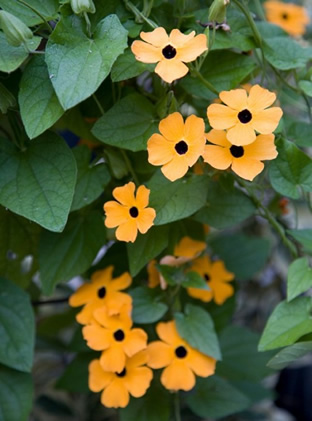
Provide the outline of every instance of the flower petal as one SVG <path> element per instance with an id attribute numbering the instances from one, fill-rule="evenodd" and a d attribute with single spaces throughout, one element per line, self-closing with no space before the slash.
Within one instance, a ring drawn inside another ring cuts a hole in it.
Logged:
<path id="1" fill-rule="evenodd" d="M 147 266 L 148 280 L 148 286 L 149 288 L 153 288 L 157 287 L 160 283 L 160 275 L 155 265 L 157 264 L 157 261 L 154 259 L 150 261 Z"/>
<path id="2" fill-rule="evenodd" d="M 233 109 L 237 111 L 240 111 L 247 108 L 247 94 L 246 90 L 242 89 L 233 89 L 235 90 L 226 91 L 222 91 L 219 95 L 220 99 L 227 105 Z"/>
<path id="3" fill-rule="evenodd" d="M 177 49 L 177 59 L 178 59 L 186 63 L 193 61 L 198 57 L 204 52 L 207 51 L 207 39 L 206 35 L 202 34 L 200 34 L 195 37 L 191 39 L 186 43 L 178 48 Z"/>
<path id="4" fill-rule="evenodd" d="M 147 348 L 148 360 L 147 364 L 153 369 L 157 369 L 165 367 L 169 365 L 173 361 L 174 357 L 174 351 L 173 347 L 163 342 L 160 341 L 156 341 L 149 344 Z"/>
<path id="5" fill-rule="evenodd" d="M 193 39 L 195 35 L 195 31 L 193 31 L 190 33 L 186 35 L 182 33 L 179 29 L 174 29 L 170 32 L 169 39 L 169 44 L 170 44 L 176 48 L 179 48 L 184 46 L 185 44 Z"/>
<path id="6" fill-rule="evenodd" d="M 126 362 L 126 356 L 121 346 L 119 344 L 114 346 L 113 345 L 106 350 L 102 352 L 102 354 L 100 358 L 100 363 L 102 368 L 106 371 L 115 372 L 119 373 L 120 372 L 124 369 Z"/>
<path id="7" fill-rule="evenodd" d="M 153 377 L 153 373 L 151 369 L 147 367 L 138 367 L 131 370 L 125 379 L 125 384 L 131 395 L 138 398 L 144 395 L 149 387 Z"/>
<path id="8" fill-rule="evenodd" d="M 193 240 L 192 238 L 186 236 L 181 239 L 174 249 L 174 255 L 178 257 L 184 257 L 193 258 L 198 254 L 204 250 L 206 249 L 206 243 L 202 241 Z"/>
<path id="9" fill-rule="evenodd" d="M 169 344 L 175 345 L 177 342 L 181 342 L 181 338 L 178 334 L 175 323 L 174 321 L 171 321 L 167 322 L 159 322 L 156 328 L 157 333 L 160 339 Z"/>
<path id="10" fill-rule="evenodd" d="M 216 145 L 217 145 L 230 148 L 231 144 L 227 139 L 225 130 L 219 130 L 213 129 L 206 133 L 205 135 L 208 141 Z"/>
<path id="11" fill-rule="evenodd" d="M 203 377 L 207 377 L 214 374 L 215 370 L 216 362 L 216 360 L 211 357 L 207 356 L 200 352 L 196 350 L 190 350 L 188 355 L 187 358 L 187 363 L 192 370 L 193 370 L 196 375 Z"/>
<path id="12" fill-rule="evenodd" d="M 159 27 L 150 32 L 143 32 L 143 30 L 140 34 L 140 37 L 145 41 L 157 47 L 162 47 L 166 46 L 169 42 L 169 38 L 167 34 L 167 33 L 163 27 Z"/>
<path id="13" fill-rule="evenodd" d="M 213 297 L 213 293 L 212 290 L 205 290 L 198 288 L 187 288 L 187 291 L 190 296 L 194 298 L 199 299 L 204 302 L 209 302 L 211 301 Z"/>
<path id="14" fill-rule="evenodd" d="M 252 124 L 253 128 L 258 132 L 262 134 L 270 134 L 276 129 L 283 114 L 282 108 L 277 107 L 273 107 L 266 110 L 261 111 L 253 115 Z"/>
<path id="15" fill-rule="evenodd" d="M 235 159 L 233 160 L 232 169 L 236 174 L 245 179 L 251 181 L 263 170 L 264 166 L 264 164 L 258 160 L 247 158 L 242 157 L 242 158 Z"/>
<path id="16" fill-rule="evenodd" d="M 153 222 L 156 217 L 156 211 L 152 208 L 146 208 L 142 210 L 141 210 L 139 215 L 137 219 L 137 225 L 139 232 L 143 234 L 147 232 L 151 227 L 153 224 Z"/>
<path id="17" fill-rule="evenodd" d="M 184 121 L 182 116 L 179 112 L 175 112 L 165 117 L 167 118 L 162 119 L 159 124 L 159 130 L 166 140 L 169 140 L 173 142 L 177 142 L 183 139 L 184 133 Z"/>
<path id="18" fill-rule="evenodd" d="M 153 134 L 149 139 L 147 143 L 148 158 L 148 162 L 153 165 L 162 165 L 168 163 L 172 159 L 175 154 L 174 148 L 174 144 L 172 142 L 168 142 L 164 137 L 158 134 Z"/>
<path id="19" fill-rule="evenodd" d="M 155 46 L 146 43 L 139 40 L 137 40 L 133 42 L 131 46 L 131 50 L 135 56 L 136 60 L 137 60 L 144 63 L 156 63 L 163 59 L 162 52 L 161 54 L 161 49 Z"/>
<path id="20" fill-rule="evenodd" d="M 127 334 L 125 339 L 123 343 L 123 348 L 125 352 L 128 357 L 131 357 L 140 351 L 147 348 L 147 335 L 145 331 L 139 328 L 134 328 L 136 329 L 133 329 Z"/>
<path id="21" fill-rule="evenodd" d="M 137 223 L 135 219 L 129 219 L 129 221 L 123 224 L 118 227 L 115 233 L 116 237 L 119 241 L 132 242 L 134 242 L 137 236 Z"/>
<path id="22" fill-rule="evenodd" d="M 227 270 L 223 261 L 219 260 L 212 262 L 211 273 L 211 278 L 214 279 L 225 281 L 230 281 L 234 279 L 235 277 L 234 273 L 227 271 Z"/>
<path id="23" fill-rule="evenodd" d="M 113 191 L 113 197 L 123 205 L 128 206 L 130 207 L 134 205 L 135 201 L 134 196 L 135 188 L 135 184 L 132 182 L 130 182 L 120 187 L 116 187 Z"/>
<path id="24" fill-rule="evenodd" d="M 108 315 L 111 316 L 115 315 L 120 313 L 121 309 L 125 312 L 129 314 L 131 312 L 132 308 L 132 300 L 131 296 L 125 293 L 120 292 L 116 291 L 118 292 L 113 292 L 109 295 L 109 299 L 105 300 L 105 305 Z"/>
<path id="25" fill-rule="evenodd" d="M 163 166 L 162 166 L 161 170 L 165 177 L 169 179 L 170 181 L 174 181 L 178 179 L 183 177 L 187 172 L 189 167 L 188 163 L 185 157 L 176 156 L 175 158 L 174 158 L 168 163 Z"/>
<path id="26" fill-rule="evenodd" d="M 234 294 L 234 290 L 233 286 L 227 283 L 223 282 L 217 282 L 211 281 L 210 286 L 213 291 L 214 300 L 218 305 L 222 305 L 226 300 Z"/>
<path id="27" fill-rule="evenodd" d="M 97 351 L 101 351 L 106 349 L 111 345 L 112 341 L 112 339 L 111 332 L 106 329 L 104 329 L 98 325 L 92 323 L 92 324 L 85 326 L 82 330 L 83 337 L 87 342 L 88 347 L 92 349 Z"/>
<path id="28" fill-rule="evenodd" d="M 94 392 L 98 392 L 102 390 L 113 380 L 114 376 L 114 374 L 110 372 L 105 372 L 102 368 L 98 359 L 91 361 L 89 365 L 89 386 L 90 390 Z"/>
<path id="29" fill-rule="evenodd" d="M 108 408 L 123 408 L 127 406 L 129 402 L 129 393 L 122 379 L 117 379 L 115 378 L 104 390 L 101 396 L 101 403 Z"/>
<path id="30" fill-rule="evenodd" d="M 77 322 L 84 325 L 89 323 L 92 321 L 93 317 L 93 313 L 99 306 L 98 300 L 94 300 L 84 305 L 86 306 L 84 306 L 82 309 L 76 316 L 76 318 Z"/>
<path id="31" fill-rule="evenodd" d="M 183 139 L 189 143 L 196 143 L 200 141 L 205 143 L 205 127 L 204 120 L 194 115 L 191 115 L 186 119 L 184 129 Z"/>
<path id="32" fill-rule="evenodd" d="M 109 201 L 104 204 L 104 210 L 106 214 L 105 222 L 105 226 L 109 228 L 113 228 L 121 224 L 122 224 L 126 223 L 129 219 L 129 208 L 122 205 L 115 201 Z"/>
<path id="33" fill-rule="evenodd" d="M 210 145 L 206 145 L 204 151 L 202 155 L 205 162 L 209 164 L 214 168 L 221 170 L 224 170 L 228 168 L 231 164 L 233 160 L 233 158 L 228 148 L 224 148 L 220 146 Z"/>
<path id="34" fill-rule="evenodd" d="M 72 307 L 77 307 L 87 303 L 88 302 L 95 298 L 96 290 L 92 284 L 88 283 L 86 283 L 79 287 L 77 291 L 70 296 L 69 301 L 69 305 Z"/>
<path id="35" fill-rule="evenodd" d="M 139 209 L 144 208 L 148 205 L 149 200 L 150 190 L 143 185 L 140 185 L 137 190 L 136 197 L 136 205 Z"/>
<path id="36" fill-rule="evenodd" d="M 137 353 L 130 358 L 127 359 L 126 365 L 127 369 L 137 368 L 138 367 L 146 364 L 148 359 L 147 349 L 146 351 L 146 349 Z"/>
<path id="37" fill-rule="evenodd" d="M 250 90 L 249 95 L 247 102 L 248 102 L 248 106 L 252 113 L 263 110 L 264 109 L 272 105 L 276 99 L 276 97 L 275 93 L 271 92 L 268 90 L 263 88 L 259 85 L 258 84 L 253 86 Z"/>
<path id="38" fill-rule="evenodd" d="M 189 70 L 189 68 L 183 63 L 175 58 L 173 59 L 164 59 L 160 61 L 157 65 L 155 69 L 155 71 L 165 82 L 170 83 L 171 83 L 175 80 L 181 78 L 187 74 Z"/>
<path id="39" fill-rule="evenodd" d="M 237 123 L 238 119 L 237 115 L 237 111 L 230 108 L 224 105 L 218 104 L 211 104 L 207 109 L 207 114 L 210 126 L 216 129 L 220 130 L 227 129 L 234 126 Z"/>
<path id="40" fill-rule="evenodd" d="M 267 135 L 258 135 L 255 141 L 251 144 L 244 147 L 245 154 L 243 155 L 247 158 L 251 158 L 262 161 L 263 160 L 270 160 L 275 158 L 278 154 L 276 147 L 274 143 L 274 134 L 269 134 Z"/>
<path id="41" fill-rule="evenodd" d="M 120 276 L 116 278 L 112 279 L 109 285 L 109 289 L 111 289 L 115 291 L 123 290 L 130 286 L 132 281 L 132 279 L 129 273 L 127 271 Z"/>
<path id="42" fill-rule="evenodd" d="M 180 361 L 175 359 L 170 365 L 163 370 L 161 377 L 161 382 L 166 389 L 173 390 L 181 390 L 188 391 L 192 389 L 195 385 L 196 380 L 193 371 L 188 367 L 184 361 Z"/>
<path id="43" fill-rule="evenodd" d="M 242 146 L 247 145 L 251 143 L 256 139 L 256 135 L 254 130 L 252 126 L 249 124 L 237 123 L 234 127 L 230 128 L 227 133 L 227 138 L 233 145 Z"/>

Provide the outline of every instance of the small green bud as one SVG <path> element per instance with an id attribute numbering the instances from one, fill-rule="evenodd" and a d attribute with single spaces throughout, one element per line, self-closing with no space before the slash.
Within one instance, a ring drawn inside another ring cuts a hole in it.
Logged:
<path id="1" fill-rule="evenodd" d="M 0 111 L 4 114 L 7 112 L 8 108 L 14 107 L 16 103 L 15 98 L 10 91 L 9 92 L 1 82 L 0 85 Z"/>
<path id="2" fill-rule="evenodd" d="M 70 2 L 72 9 L 75 14 L 88 13 L 95 13 L 95 9 L 96 10 L 94 5 L 93 0 L 70 0 Z"/>
<path id="3" fill-rule="evenodd" d="M 223 23 L 226 19 L 226 8 L 227 6 L 230 2 L 230 0 L 214 0 L 209 9 L 209 12 L 208 19 L 211 23 L 213 21 L 219 23 Z"/>
<path id="4" fill-rule="evenodd" d="M 18 18 L 11 14 L 1 9 L 0 14 L 0 26 L 4 33 L 9 44 L 16 47 L 20 46 L 22 44 L 26 43 L 27 40 L 33 38 L 33 34 L 31 30 Z"/>

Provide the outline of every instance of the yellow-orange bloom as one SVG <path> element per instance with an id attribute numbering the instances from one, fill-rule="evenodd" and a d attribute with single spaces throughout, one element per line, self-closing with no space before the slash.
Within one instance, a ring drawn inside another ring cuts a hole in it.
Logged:
<path id="1" fill-rule="evenodd" d="M 182 34 L 178 29 L 173 29 L 168 37 L 164 28 L 159 27 L 150 32 L 141 32 L 140 36 L 145 42 L 138 40 L 132 42 L 131 49 L 137 60 L 146 63 L 158 63 L 154 71 L 166 82 L 169 83 L 184 76 L 188 73 L 189 69 L 184 63 L 188 63 L 193 61 L 205 51 L 207 50 L 207 40 L 206 35 L 202 34 L 195 36 L 195 30 L 187 35 Z"/>
<path id="2" fill-rule="evenodd" d="M 276 99 L 276 94 L 257 85 L 255 85 L 251 88 L 248 97 L 245 89 L 238 89 L 227 91 L 223 91 L 218 95 L 225 105 L 219 104 L 211 104 L 207 109 L 207 114 L 209 121 L 211 127 L 218 130 L 228 129 L 227 134 L 227 138 L 233 145 L 240 146 L 248 145 L 256 139 L 256 135 L 255 131 L 262 134 L 270 134 L 275 130 L 278 125 L 283 113 L 280 107 L 274 107 L 268 108 L 273 104 Z"/>
<path id="3" fill-rule="evenodd" d="M 161 166 L 161 170 L 165 177 L 172 181 L 174 181 L 184 176 L 190 167 L 194 165 L 202 153 L 205 145 L 205 128 L 203 119 L 192 115 L 188 117 L 184 123 L 182 115 L 176 112 L 160 121 L 159 128 L 160 134 L 153 134 L 149 139 L 147 143 L 148 156 L 148 160 L 152 165 Z"/>
<path id="4" fill-rule="evenodd" d="M 255 141 L 251 144 L 244 146 L 239 146 L 233 145 L 227 140 L 226 132 L 212 129 L 206 136 L 209 141 L 214 145 L 206 145 L 203 155 L 203 159 L 213 167 L 220 170 L 225 170 L 231 166 L 232 170 L 238 175 L 243 178 L 251 181 L 263 170 L 264 166 L 262 160 L 270 160 L 275 159 L 278 153 L 274 144 L 274 134 L 264 135 L 258 135 Z"/>
<path id="5" fill-rule="evenodd" d="M 209 302 L 213 299 L 219 305 L 223 304 L 228 298 L 234 294 L 234 287 L 228 283 L 233 280 L 235 276 L 232 272 L 227 271 L 223 261 L 219 260 L 212 262 L 208 256 L 203 256 L 193 261 L 190 270 L 197 272 L 206 280 L 209 290 L 207 290 L 196 288 L 188 288 L 187 291 L 189 295 L 205 302 Z"/>
<path id="6" fill-rule="evenodd" d="M 268 21 L 279 26 L 292 36 L 299 36 L 304 34 L 306 25 L 309 23 L 309 18 L 307 12 L 304 7 L 291 3 L 286 3 L 279 1 L 271 0 L 273 1 L 267 1 L 263 4 L 266 12 L 266 16 Z"/>
<path id="7" fill-rule="evenodd" d="M 83 336 L 90 348 L 99 351 L 103 351 L 100 360 L 101 365 L 105 371 L 121 372 L 125 366 L 127 357 L 131 357 L 147 347 L 147 335 L 144 330 L 137 328 L 132 329 L 132 321 L 127 311 L 122 311 L 117 315 L 109 316 L 104 308 L 99 308 L 94 313 L 95 322 L 83 327 Z"/>
<path id="8" fill-rule="evenodd" d="M 135 185 L 132 181 L 123 186 L 115 188 L 112 194 L 117 201 L 109 201 L 104 204 L 104 210 L 106 214 L 105 225 L 109 228 L 113 228 L 118 227 L 116 231 L 116 238 L 121 241 L 134 242 L 137 236 L 138 231 L 143 234 L 147 232 L 153 224 L 156 214 L 155 209 L 148 207 L 150 190 L 143 185 L 139 186 L 135 198 Z"/>
<path id="9" fill-rule="evenodd" d="M 195 375 L 202 377 L 207 377 L 214 374 L 215 370 L 216 360 L 208 356 L 193 348 L 183 339 L 179 335 L 174 321 L 162 322 L 157 325 L 156 329 L 157 333 L 161 340 L 150 343 L 147 348 L 148 356 L 148 365 L 152 368 L 157 369 L 165 367 L 161 375 L 161 382 L 165 388 L 176 391 L 181 390 L 187 391 L 192 389 L 195 385 L 196 380 Z"/>
<path id="10" fill-rule="evenodd" d="M 142 351 L 127 359 L 123 370 L 119 372 L 112 372 L 104 370 L 101 365 L 99 360 L 93 360 L 89 365 L 89 387 L 91 391 L 96 392 L 103 390 L 101 397 L 101 401 L 104 406 L 110 408 L 123 408 L 127 406 L 129 402 L 129 395 L 138 398 L 143 396 L 148 388 L 153 377 L 153 373 L 151 369 L 145 366 L 147 359 L 146 351 Z"/>
<path id="11" fill-rule="evenodd" d="M 84 305 L 83 309 L 76 315 L 77 321 L 82 324 L 87 324 L 91 322 L 93 318 L 93 313 L 97 308 L 104 307 L 107 309 L 109 315 L 117 314 L 120 311 L 121 307 L 125 307 L 130 315 L 132 307 L 132 300 L 129 295 L 121 292 L 120 291 L 130 286 L 132 279 L 129 273 L 126 272 L 113 280 L 112 275 L 114 268 L 112 265 L 104 269 L 94 272 L 91 277 L 91 283 L 84 284 L 69 298 L 69 305 L 73 307 L 78 307 Z"/>

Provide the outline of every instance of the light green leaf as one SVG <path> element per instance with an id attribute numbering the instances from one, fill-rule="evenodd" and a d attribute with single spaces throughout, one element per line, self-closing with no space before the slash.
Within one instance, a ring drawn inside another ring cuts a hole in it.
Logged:
<path id="1" fill-rule="evenodd" d="M 174 182 L 172 182 L 165 178 L 160 171 L 157 171 L 147 184 L 147 187 L 151 190 L 150 199 L 150 206 L 156 210 L 156 214 L 155 225 L 161 225 L 188 217 L 193 214 L 205 205 L 208 188 L 208 182 L 206 176 L 191 176 L 185 179 L 180 179 Z"/>
<path id="2" fill-rule="evenodd" d="M 153 71 L 155 65 L 148 65 L 139 61 L 135 59 L 136 58 L 129 47 L 123 54 L 118 57 L 114 64 L 112 68 L 111 74 L 111 78 L 113 82 L 117 82 L 129 79 L 135 77 L 139 75 L 145 71 Z"/>
<path id="3" fill-rule="evenodd" d="M 192 271 L 191 271 L 184 273 L 185 280 L 182 281 L 181 285 L 185 288 L 197 288 L 205 290 L 210 290 L 210 288 L 207 283 L 205 279 L 196 272 Z"/>
<path id="4" fill-rule="evenodd" d="M 312 254 L 312 229 L 294 229 L 292 230 L 287 230 L 287 234 L 288 233 L 293 237 L 301 244 L 303 245 L 305 253 Z"/>
<path id="5" fill-rule="evenodd" d="M 116 15 L 110 15 L 100 21 L 96 28 L 92 39 L 88 38 L 84 32 L 82 26 L 82 21 L 76 16 L 67 17 L 60 20 L 49 39 L 46 49 L 46 61 L 48 66 L 50 78 L 62 107 L 66 110 L 81 102 L 93 94 L 108 75 L 115 60 L 124 50 L 127 46 L 127 32 L 121 24 Z"/>
<path id="6" fill-rule="evenodd" d="M 296 361 L 303 356 L 312 351 L 312 340 L 307 342 L 299 342 L 285 348 L 280 351 L 267 363 L 268 367 L 276 370 L 280 370 L 286 367 L 293 362 Z"/>
<path id="7" fill-rule="evenodd" d="M 293 344 L 295 342 L 302 336 L 308 333 L 312 332 L 312 321 L 311 317 L 312 301 L 310 297 L 298 297 L 289 303 L 283 300 L 274 310 L 268 320 L 259 344 L 259 350 L 263 351 L 277 348 Z"/>
<path id="8" fill-rule="evenodd" d="M 138 287 L 134 289 L 129 291 L 130 294 L 133 299 L 133 305 L 132 318 L 135 323 L 144 324 L 153 323 L 161 319 L 168 310 L 168 305 L 161 301 L 164 300 L 164 293 L 154 288 L 153 289 L 146 287 Z"/>
<path id="9" fill-rule="evenodd" d="M 162 227 L 153 227 L 145 234 L 139 234 L 136 240 L 133 244 L 128 243 L 127 246 L 128 257 L 130 272 L 132 276 L 136 276 L 145 265 L 151 260 L 160 254 L 168 244 L 169 239 L 168 232 L 168 226 L 164 226 Z"/>
<path id="10" fill-rule="evenodd" d="M 44 294 L 50 295 L 53 292 L 55 285 L 61 281 L 66 281 L 77 275 L 87 270 L 91 265 L 101 247 L 105 242 L 105 233 L 103 220 L 101 214 L 97 212 L 91 212 L 85 217 L 79 214 L 75 214 L 71 216 L 65 229 L 62 233 L 53 233 L 44 231 L 40 239 L 39 252 L 40 276 Z"/>
<path id="11" fill-rule="evenodd" d="M 132 94 L 125 97 L 118 102 L 96 122 L 92 130 L 95 137 L 104 143 L 133 151 L 146 150 L 148 138 L 157 131 L 157 127 L 155 123 L 155 113 L 153 105 L 147 99 L 140 95 L 136 94 Z"/>
<path id="12" fill-rule="evenodd" d="M 14 212 L 34 221 L 52 231 L 61 231 L 65 226 L 72 200 L 76 178 L 76 164 L 72 153 L 64 141 L 58 136 L 52 133 L 46 133 L 33 142 L 29 143 L 26 150 L 19 150 L 10 142 L 4 140 L 0 141 L 0 169 L 1 173 L 0 184 L 0 203 Z"/>
<path id="13" fill-rule="evenodd" d="M 39 56 L 33 57 L 24 70 L 20 85 L 19 96 L 19 103 L 21 112 L 21 116 L 27 133 L 31 139 L 36 137 L 52 126 L 62 115 L 64 111 L 58 100 L 49 77 L 48 71 L 43 57 Z"/>
<path id="14" fill-rule="evenodd" d="M 33 310 L 28 295 L 20 288 L 11 282 L 3 278 L 0 278 L 0 335 L 1 339 L 0 356 L 0 363 L 15 369 L 22 371 L 30 372 L 32 368 L 34 347 L 35 325 Z"/>
<path id="15" fill-rule="evenodd" d="M 278 143 L 278 157 L 271 163 L 269 172 L 271 185 L 278 193 L 294 199 L 298 199 L 301 193 L 300 190 L 301 188 L 307 191 L 312 191 L 312 161 L 308 156 L 292 143 L 287 141 L 282 141 Z"/>
<path id="16" fill-rule="evenodd" d="M 292 262 L 288 269 L 287 284 L 287 301 L 291 301 L 296 297 L 307 290 L 312 287 L 312 270 L 309 266 L 309 262 L 307 257 L 302 257 Z"/>
<path id="17" fill-rule="evenodd" d="M 217 336 L 216 335 L 213 321 L 209 313 L 200 307 L 189 304 L 187 304 L 185 308 L 185 314 L 181 313 L 175 313 L 175 319 L 178 331 L 182 338 L 186 340 L 191 346 L 197 349 L 201 352 L 218 360 L 221 360 L 221 355 Z"/>
<path id="18" fill-rule="evenodd" d="M 3 366 L 0 366 L 0 417 L 1 421 L 28 421 L 32 405 L 33 389 L 32 378 L 30 374 L 13 370 Z"/>
<path id="19" fill-rule="evenodd" d="M 25 61 L 29 54 L 26 50 L 24 46 L 15 47 L 9 44 L 3 32 L 0 30 L 0 71 L 8 73 L 12 72 L 15 70 Z M 33 37 L 32 39 L 27 41 L 27 45 L 30 50 L 36 50 L 41 42 L 41 37 Z"/>
<path id="20" fill-rule="evenodd" d="M 11 13 L 20 19 L 28 26 L 33 26 L 39 24 L 43 22 L 42 18 L 31 9 L 32 8 L 39 12 L 47 21 L 55 17 L 55 15 L 59 7 L 59 3 L 58 0 L 26 0 L 27 4 L 32 7 L 31 8 L 24 5 L 18 0 L 0 0 L 0 7 L 7 11 Z"/>
<path id="21" fill-rule="evenodd" d="M 311 97 L 312 97 L 312 83 L 311 81 L 303 80 L 299 82 L 299 86 L 303 91 L 305 94 Z"/>
<path id="22" fill-rule="evenodd" d="M 71 211 L 77 210 L 91 203 L 99 197 L 104 191 L 104 189 L 109 182 L 111 178 L 105 163 L 91 163 L 91 150 L 86 146 L 81 145 L 73 149 L 73 153 L 76 159 L 78 171 L 74 197 L 72 202 Z"/>
<path id="23" fill-rule="evenodd" d="M 249 407 L 251 403 L 248 398 L 237 389 L 225 380 L 217 376 L 205 378 L 197 378 L 196 385 L 193 391 L 186 397 L 186 401 L 192 411 L 200 417 L 218 419 L 241 411 Z"/>
<path id="24" fill-rule="evenodd" d="M 263 42 L 263 48 L 265 57 L 271 65 L 280 70 L 288 70 L 306 66 L 307 62 L 311 59 L 312 49 L 311 47 L 305 48 L 301 47 L 301 45 L 289 37 L 281 36 L 277 36 L 275 37 L 271 37 Z"/>
<path id="25" fill-rule="evenodd" d="M 311 147 L 312 145 L 312 125 L 303 121 L 295 121 L 297 122 L 292 122 L 288 128 L 287 129 L 287 137 L 289 140 L 293 140 L 298 146 L 305 147 Z"/>

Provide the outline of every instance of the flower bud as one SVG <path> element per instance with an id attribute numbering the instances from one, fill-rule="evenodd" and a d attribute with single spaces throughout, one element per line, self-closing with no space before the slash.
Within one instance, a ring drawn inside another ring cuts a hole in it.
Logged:
<path id="1" fill-rule="evenodd" d="M 230 1 L 231 0 L 214 0 L 209 9 L 209 12 L 208 19 L 211 23 L 213 21 L 219 23 L 223 23 L 226 19 L 226 8 Z"/>
<path id="2" fill-rule="evenodd" d="M 4 114 L 7 112 L 8 108 L 15 106 L 16 104 L 15 98 L 10 91 L 9 92 L 1 82 L 0 85 L 0 111 Z"/>
<path id="3" fill-rule="evenodd" d="M 85 12 L 88 13 L 95 13 L 95 9 L 96 10 L 94 5 L 93 0 L 70 0 L 71 7 L 74 13 L 76 14 L 80 14 Z"/>
<path id="4" fill-rule="evenodd" d="M 4 33 L 9 44 L 13 46 L 17 47 L 24 43 L 28 40 L 33 38 L 33 34 L 31 30 L 18 18 L 11 14 L 1 9 L 0 14 L 0 26 Z"/>

